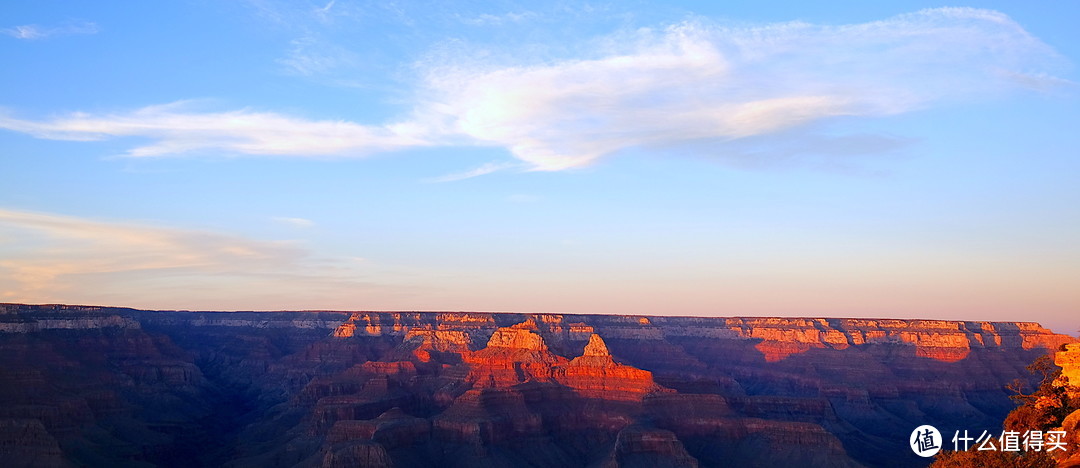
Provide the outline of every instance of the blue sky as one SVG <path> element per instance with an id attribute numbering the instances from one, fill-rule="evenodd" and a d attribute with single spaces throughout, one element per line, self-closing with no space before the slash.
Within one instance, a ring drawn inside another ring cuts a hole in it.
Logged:
<path id="1" fill-rule="evenodd" d="M 191 1 L 168 2 L 8 2 L 0 11 L 0 170 L 0 301 L 88 303 L 150 308 L 459 310 L 706 315 L 840 316 L 1039 321 L 1059 332 L 1075 332 L 1080 323 L 1080 183 L 1077 73 L 1080 39 L 1072 22 L 1080 13 L 1076 2 L 979 2 L 957 5 L 917 2 L 755 2 L 751 5 L 700 4 L 459 2 Z"/>

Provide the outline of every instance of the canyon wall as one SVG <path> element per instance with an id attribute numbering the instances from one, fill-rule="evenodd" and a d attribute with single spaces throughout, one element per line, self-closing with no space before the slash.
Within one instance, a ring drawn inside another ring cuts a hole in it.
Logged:
<path id="1" fill-rule="evenodd" d="M 1074 340 L 1029 322 L 966 322 L 933 320 L 639 316 L 434 312 L 186 312 L 76 306 L 0 304 L 0 456 L 26 466 L 477 466 L 773 466 L 925 466 L 907 447 L 907 437 L 916 425 L 933 424 L 944 432 L 998 428 L 1013 404 L 1003 386 L 1015 379 L 1033 379 L 1024 366 Z"/>
<path id="2" fill-rule="evenodd" d="M 1067 385 L 1076 389 L 1080 390 L 1080 343 L 1066 344 L 1054 355 L 1054 364 L 1062 368 L 1061 375 L 1064 379 L 1063 385 Z M 1080 399 L 1080 394 L 1073 391 L 1072 395 Z"/>

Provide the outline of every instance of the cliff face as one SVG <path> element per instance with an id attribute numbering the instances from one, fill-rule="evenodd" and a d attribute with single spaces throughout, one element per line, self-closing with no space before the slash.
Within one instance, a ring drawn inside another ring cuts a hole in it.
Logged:
<path id="1" fill-rule="evenodd" d="M 869 319 L 651 317 L 590 315 L 386 312 L 177 312 L 88 307 L 0 304 L 0 457 L 24 464 L 134 464 L 262 466 L 721 466 L 733 464 L 838 466 L 926 464 L 907 448 L 907 437 L 918 424 L 933 424 L 944 432 L 997 428 L 1012 405 L 1003 386 L 1017 378 L 1030 378 L 1024 367 L 1035 358 L 1074 340 L 1031 323 Z M 1073 354 L 1058 354 L 1061 363 Z"/>
<path id="2" fill-rule="evenodd" d="M 1062 368 L 1061 376 L 1068 380 L 1064 383 L 1071 386 L 1080 388 L 1080 343 L 1066 344 L 1066 346 L 1054 355 L 1054 360 L 1056 365 Z"/>

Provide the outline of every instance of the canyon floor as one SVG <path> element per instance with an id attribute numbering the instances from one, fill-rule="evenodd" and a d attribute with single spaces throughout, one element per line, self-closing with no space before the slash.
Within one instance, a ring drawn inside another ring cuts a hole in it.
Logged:
<path id="1" fill-rule="evenodd" d="M 913 454 L 907 440 L 913 428 L 928 423 L 944 432 L 999 430 L 1007 413 L 1015 407 L 1005 386 L 1016 379 L 1038 384 L 1026 367 L 1037 358 L 1076 340 L 1029 322 L 966 322 L 933 320 L 637 316 L 445 312 L 187 312 L 83 306 L 0 304 L 0 457 L 6 466 L 217 466 L 238 467 L 439 466 L 462 467 L 925 466 L 929 461 Z"/>

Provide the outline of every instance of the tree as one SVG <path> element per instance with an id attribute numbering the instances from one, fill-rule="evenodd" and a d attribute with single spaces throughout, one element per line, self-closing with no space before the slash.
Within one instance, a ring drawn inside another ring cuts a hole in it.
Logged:
<path id="1" fill-rule="evenodd" d="M 1047 431 L 1061 426 L 1066 416 L 1080 409 L 1080 399 L 1070 398 L 1070 392 L 1076 394 L 1076 388 L 1069 386 L 1067 380 L 1061 376 L 1061 369 L 1054 364 L 1053 354 L 1046 354 L 1036 359 L 1027 369 L 1033 375 L 1040 378 L 1040 386 L 1030 394 L 1024 392 L 1026 385 L 1020 378 L 1005 386 L 1014 395 L 1009 396 L 1020 405 L 1009 414 L 1004 421 L 1004 430 L 1015 431 L 1023 434 L 1029 431 Z M 1005 452 L 1000 451 L 942 451 L 936 457 L 931 467 L 936 468 L 984 467 L 1029 468 L 1056 467 L 1057 462 L 1048 452 L 1038 451 Z M 995 441 L 995 446 L 1000 447 L 1000 441 Z"/>
<path id="2" fill-rule="evenodd" d="M 1014 452 L 992 451 L 972 451 L 942 451 L 935 458 L 931 468 L 1052 468 L 1057 466 L 1056 462 L 1047 452 Z M 1000 443 L 995 439 L 994 443 Z"/>

